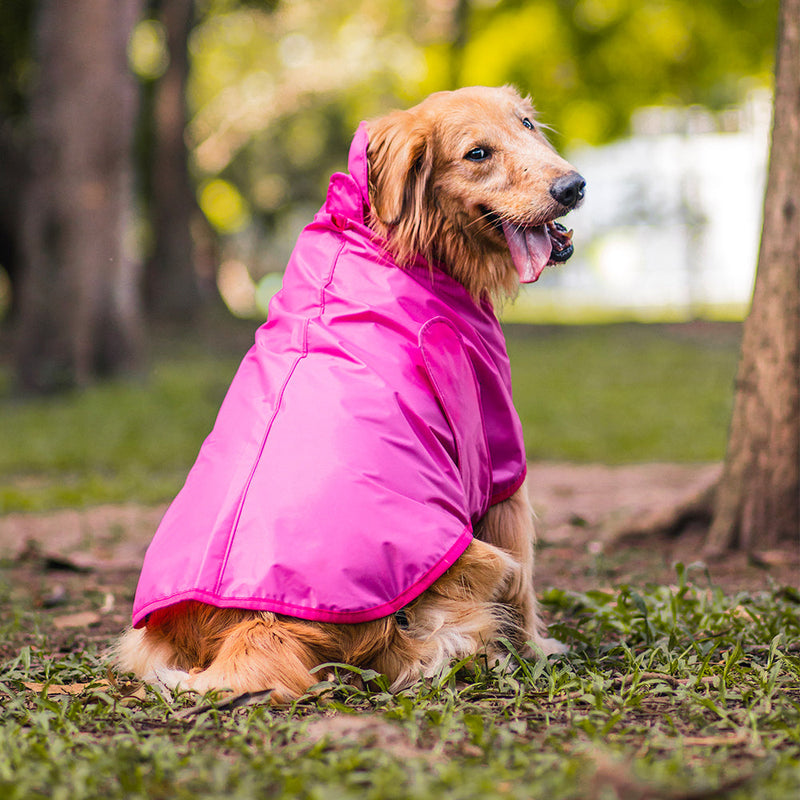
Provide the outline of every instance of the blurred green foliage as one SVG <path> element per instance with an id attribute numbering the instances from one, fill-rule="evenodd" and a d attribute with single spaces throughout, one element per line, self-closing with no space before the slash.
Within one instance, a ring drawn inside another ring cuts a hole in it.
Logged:
<path id="1" fill-rule="evenodd" d="M 7 118 L 13 118 L 22 114 L 25 107 L 25 96 L 33 65 L 32 41 L 34 15 L 36 4 L 28 0 L 4 0 L 0 5 L 0 124 Z"/>
<path id="2" fill-rule="evenodd" d="M 198 198 L 221 234 L 239 233 L 238 253 L 250 245 L 246 260 L 255 276 L 282 268 L 299 227 L 320 204 L 330 172 L 342 167 L 351 135 L 359 120 L 416 102 L 432 91 L 470 84 L 515 83 L 523 92 L 530 92 L 557 145 L 605 142 L 626 133 L 631 115 L 639 107 L 660 104 L 699 104 L 718 111 L 742 99 L 749 86 L 771 82 L 778 0 L 419 0 L 196 0 L 196 22 L 189 42 L 192 69 L 188 102 L 192 120 L 187 135 L 198 187 L 217 179 L 230 183 L 242 197 L 239 218 L 253 221 L 246 228 L 235 224 L 212 202 L 232 199 L 230 190 Z M 28 0 L 5 0 L 0 6 L 0 120 L 22 115 L 35 68 L 32 35 L 36 5 Z M 130 44 L 131 62 L 144 84 L 158 79 L 167 64 L 166 39 L 156 17 L 144 18 Z M 270 249 L 251 247 L 269 237 Z"/>
<path id="3" fill-rule="evenodd" d="M 652 461 L 704 462 L 720 459 L 724 456 L 739 342 L 738 325 L 673 325 L 622 325 L 539 328 L 524 325 L 507 327 L 507 344 L 512 367 L 515 403 L 523 423 L 528 457 L 532 460 L 598 461 L 611 464 Z"/>
<path id="4" fill-rule="evenodd" d="M 556 140 L 567 143 L 578 140 L 594 145 L 625 134 L 631 113 L 640 106 L 698 104 L 718 110 L 742 99 L 742 77 L 768 82 L 773 60 L 778 1 L 770 0 L 584 0 L 541 2 L 514 2 L 510 0 L 477 8 L 472 16 L 472 33 L 465 49 L 460 75 L 462 83 L 513 81 L 532 93 L 546 123 L 554 127 Z"/>
<path id="5" fill-rule="evenodd" d="M 64 397 L 51 397 L 16 403 L 7 399 L 0 401 L 0 513 L 13 510 L 35 511 L 61 507 L 77 507 L 106 502 L 162 502 L 177 493 L 205 436 L 209 431 L 237 364 L 236 358 L 204 354 L 198 350 L 189 359 L 166 359 L 155 365 L 147 383 L 107 382 Z"/>
<path id="6" fill-rule="evenodd" d="M 628 132 L 630 115 L 641 106 L 699 104 L 718 111 L 739 102 L 753 85 L 768 85 L 771 80 L 778 0 L 519 0 L 413 0 L 401 3 L 373 0 L 286 0 L 273 3 L 245 3 L 232 0 L 205 0 L 190 42 L 192 70 L 189 101 L 192 117 L 188 138 L 198 184 L 217 178 L 237 188 L 251 225 L 237 229 L 236 256 L 246 261 L 254 277 L 283 268 L 298 231 L 321 203 L 330 173 L 343 167 L 348 144 L 358 122 L 394 107 L 411 105 L 432 91 L 464 85 L 513 83 L 533 96 L 543 123 L 551 127 L 555 145 L 603 143 Z M 158 33 L 152 29 L 143 37 L 142 60 L 158 66 L 158 53 L 151 52 Z M 213 224 L 221 211 L 201 195 L 200 202 Z M 224 223 L 216 230 L 230 234 Z M 269 248 L 256 246 L 268 238 Z"/>

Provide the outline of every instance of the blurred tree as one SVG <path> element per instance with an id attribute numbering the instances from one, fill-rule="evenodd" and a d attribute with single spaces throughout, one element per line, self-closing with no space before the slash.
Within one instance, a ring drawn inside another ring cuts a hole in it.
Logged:
<path id="1" fill-rule="evenodd" d="M 195 235 L 201 222 L 194 184 L 189 172 L 186 133 L 188 118 L 186 99 L 189 70 L 188 38 L 194 24 L 195 0 L 151 0 L 150 8 L 151 16 L 161 24 L 165 38 L 165 65 L 152 82 L 149 110 L 143 121 L 149 135 L 145 162 L 143 166 L 146 207 L 152 228 L 153 250 L 145 266 L 145 301 L 147 309 L 156 316 L 182 320 L 191 319 L 203 304 L 203 287 L 210 296 L 209 286 L 202 287 L 198 267 L 199 256 L 195 246 Z M 209 282 L 213 288 L 213 273 Z"/>
<path id="2" fill-rule="evenodd" d="M 594 145 L 626 134 L 632 112 L 645 105 L 702 105 L 711 109 L 722 109 L 742 100 L 742 78 L 756 75 L 766 80 L 771 71 L 778 0 L 584 0 L 502 0 L 474 4 L 469 16 L 467 40 L 458 81 L 461 85 L 513 82 L 533 93 L 538 110 L 561 144 L 576 139 Z"/>
<path id="3" fill-rule="evenodd" d="M 213 299 L 217 299 L 215 235 L 197 203 L 197 179 L 191 174 L 187 127 L 190 115 L 187 100 L 191 69 L 190 38 L 196 24 L 216 14 L 249 8 L 268 13 L 275 9 L 276 0 L 150 0 L 148 20 L 139 24 L 147 36 L 163 37 L 163 42 L 145 47 L 144 62 L 137 71 L 143 83 L 145 112 L 140 123 L 145 135 L 140 167 L 145 209 L 151 226 L 152 250 L 145 264 L 144 298 L 147 310 L 154 316 L 175 320 L 190 320 Z"/>
<path id="4" fill-rule="evenodd" d="M 76 0 L 68 4 L 54 0 L 44 0 L 36 7 L 34 47 L 37 71 L 29 103 L 29 150 L 30 170 L 23 197 L 21 250 L 23 267 L 15 364 L 20 385 L 26 390 L 43 392 L 87 383 L 96 375 L 129 371 L 138 367 L 141 350 L 141 333 L 138 266 L 131 254 L 129 224 L 132 214 L 133 184 L 131 144 L 137 105 L 136 83 L 128 68 L 127 43 L 141 8 L 141 0 Z"/>
<path id="5" fill-rule="evenodd" d="M 25 176 L 23 149 L 16 131 L 12 123 L 0 116 L 0 280 L 5 275 L 8 282 L 6 287 L 0 281 L 0 323 L 13 320 L 16 315 L 17 300 L 14 287 L 18 280 L 19 252 L 18 254 L 20 218 L 18 199 L 22 190 Z M 6 300 L 3 295 L 4 289 L 11 294 Z M 7 301 L 8 309 L 3 307 Z M 7 317 L 2 319 L 4 311 Z"/>
<path id="6" fill-rule="evenodd" d="M 773 132 L 760 252 L 752 307 L 745 324 L 727 456 L 723 476 L 717 492 L 713 522 L 705 548 L 710 555 L 735 547 L 749 551 L 797 542 L 800 531 L 800 0 L 782 0 L 776 66 Z"/>
<path id="7" fill-rule="evenodd" d="M 24 125 L 26 88 L 32 65 L 30 45 L 34 5 L 28 0 L 5 0 L 0 6 L 0 271 L 5 272 L 8 278 L 10 291 L 10 308 L 5 319 L 12 320 L 17 308 L 17 299 L 14 288 L 19 278 L 19 236 L 20 218 L 18 202 L 26 175 L 24 143 L 25 138 Z M 3 312 L 2 284 L 0 284 L 0 317 Z"/>
<path id="8" fill-rule="evenodd" d="M 199 299 L 197 240 L 190 235 L 194 189 L 205 216 L 226 241 L 227 257 L 239 258 L 258 275 L 282 267 L 298 229 L 320 203 L 329 173 L 341 166 L 351 133 L 359 120 L 418 100 L 428 92 L 461 84 L 514 82 L 534 94 L 544 121 L 556 127 L 562 140 L 599 142 L 625 132 L 631 112 L 645 102 L 704 103 L 715 109 L 740 99 L 742 77 L 766 75 L 772 59 L 769 41 L 779 0 L 467 0 L 282 0 L 196 0 L 195 27 L 191 27 L 192 0 L 150 0 L 165 43 L 162 69 L 151 76 L 153 119 L 160 120 L 148 157 L 147 197 L 152 201 L 152 261 L 147 273 L 148 297 L 171 317 L 190 316 Z M 52 52 L 57 58 L 68 43 L 39 48 L 35 73 L 23 23 L 41 6 L 38 20 L 53 14 L 52 3 L 6 0 L 0 7 L 0 114 L 7 116 L 7 103 L 24 108 L 29 74 L 39 74 L 39 96 L 48 80 L 78 95 L 73 81 L 58 82 L 57 70 L 40 59 Z M 0 254 L 11 274 L 22 250 L 14 233 L 20 227 L 29 231 L 36 215 L 29 207 L 24 226 L 15 226 L 16 196 L 32 197 L 42 188 L 42 134 L 27 135 L 27 121 L 22 114 L 12 137 L 3 137 L 0 119 L 0 153 L 29 142 L 35 167 L 29 192 L 16 192 L 12 166 L 23 163 L 13 155 L 0 161 L 0 189 L 13 202 L 0 203 L 0 240 L 7 229 L 8 255 Z M 82 295 L 91 280 L 67 296 L 65 286 L 76 285 L 58 271 L 51 274 L 50 283 L 76 306 L 95 304 Z M 35 115 L 57 112 L 32 98 L 30 105 L 32 132 L 41 126 Z M 52 152 L 72 153 L 64 137 L 53 136 Z M 33 266 L 36 237 L 28 237 L 24 261 Z M 35 327 L 20 339 L 30 352 L 44 346 L 24 341 Z M 90 360 L 100 363 L 116 361 L 98 352 Z M 188 168 L 183 149 L 187 141 L 191 149 Z M 40 236 L 39 251 L 53 248 Z M 84 343 L 80 352 L 90 352 L 96 345 Z M 38 216 L 50 215 L 46 202 Z M 126 293 L 100 291 L 111 298 Z M 42 373 L 62 373 L 54 365 Z"/>
<path id="9" fill-rule="evenodd" d="M 403 103 L 416 98 L 426 63 L 410 33 L 415 5 L 361 0 L 316 2 L 282 2 L 272 11 L 256 4 L 215 1 L 192 33 L 190 45 L 192 64 L 189 98 L 192 117 L 188 134 L 198 178 L 200 206 L 227 244 L 227 256 L 242 259 L 257 278 L 266 271 L 282 269 L 299 228 L 319 208 L 330 173 L 340 168 L 354 129 L 361 118 L 379 113 L 401 96 Z M 450 17 L 442 27 L 451 34 Z"/>

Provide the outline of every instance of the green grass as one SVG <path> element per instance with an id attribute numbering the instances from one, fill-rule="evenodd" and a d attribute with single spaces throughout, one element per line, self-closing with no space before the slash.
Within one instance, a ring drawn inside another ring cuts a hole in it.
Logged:
<path id="1" fill-rule="evenodd" d="M 327 798 L 483 800 L 494 798 L 728 798 L 732 800 L 779 800 L 795 798 L 800 779 L 800 597 L 794 589 L 728 597 L 679 565 L 675 587 L 629 587 L 579 594 L 553 591 L 544 599 L 556 633 L 573 646 L 569 654 L 538 661 L 512 661 L 508 671 L 478 663 L 470 671 L 462 664 L 392 697 L 377 678 L 370 692 L 332 681 L 320 685 L 321 694 L 285 708 L 205 702 L 190 694 L 164 697 L 151 690 L 126 697 L 124 685 L 108 685 L 106 668 L 96 647 L 62 642 L 57 656 L 42 615 L 2 605 L 0 632 L 6 645 L 23 637 L 29 644 L 0 668 L 0 796 L 10 800 L 36 798 L 171 798 Z M 48 694 L 62 684 L 86 684 L 81 695 Z"/>
<path id="2" fill-rule="evenodd" d="M 723 457 L 738 345 L 738 326 L 676 326 L 618 325 L 570 328 L 508 326 L 516 403 L 522 416 L 529 458 L 616 463 L 644 461 L 706 461 Z M 0 390 L 0 511 L 34 510 L 122 501 L 156 502 L 169 500 L 178 490 L 212 422 L 251 334 L 239 326 L 234 337 L 223 335 L 219 344 L 210 333 L 200 342 L 164 343 L 146 382 L 110 382 L 64 397 L 22 401 Z M 0 373 L 0 387 L 9 385 L 8 370 Z"/>
<path id="3" fill-rule="evenodd" d="M 113 382 L 94 386 L 78 394 L 24 401 L 0 399 L 0 510 L 41 510 L 61 506 L 78 506 L 103 502 L 138 501 L 148 503 L 166 500 L 177 491 L 212 424 L 239 359 L 230 355 L 197 351 L 182 359 L 166 357 L 158 360 L 146 382 Z"/>
<path id="4" fill-rule="evenodd" d="M 509 657 L 507 668 L 482 662 L 454 665 L 436 678 L 391 696 L 379 675 L 367 675 L 369 691 L 334 680 L 319 684 L 319 693 L 283 708 L 135 689 L 109 673 L 104 653 L 116 627 L 59 629 L 54 621 L 65 609 L 35 609 L 36 586 L 21 592 L 28 565 L 0 561 L 0 797 L 16 800 L 271 798 L 397 800 L 671 799 L 794 800 L 800 778 L 800 594 L 778 586 L 762 593 L 726 595 L 700 568 L 678 565 L 673 586 L 625 585 L 579 593 L 551 590 L 543 598 L 552 633 L 571 645 L 569 654 L 531 661 Z M 643 460 L 703 460 L 722 457 L 738 344 L 736 326 L 619 326 L 586 328 L 508 328 L 516 394 L 531 457 L 615 462 Z M 107 500 L 162 501 L 174 495 L 206 434 L 249 337 L 237 332 L 237 341 L 172 342 L 156 360 L 147 383 L 110 383 L 64 398 L 22 402 L 0 396 L 0 511 L 89 504 Z M 79 606 L 99 605 L 111 576 L 98 575 L 94 598 L 74 598 Z M 61 580 L 48 571 L 36 580 Z"/>
<path id="5" fill-rule="evenodd" d="M 523 423 L 529 459 L 548 459 L 618 463 L 652 461 L 698 462 L 721 459 L 724 455 L 738 352 L 738 327 L 721 325 L 676 326 L 650 325 L 616 325 L 590 328 L 570 327 L 557 328 L 511 327 L 508 331 L 508 347 L 512 365 L 515 401 Z"/>

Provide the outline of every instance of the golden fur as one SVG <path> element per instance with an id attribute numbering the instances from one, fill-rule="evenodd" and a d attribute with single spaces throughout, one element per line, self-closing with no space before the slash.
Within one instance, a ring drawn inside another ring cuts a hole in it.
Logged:
<path id="1" fill-rule="evenodd" d="M 556 652 L 561 645 L 543 637 L 532 584 L 534 531 L 525 486 L 508 499 L 490 508 L 476 527 L 474 540 L 453 566 L 399 615 L 359 624 L 318 623 L 265 612 L 217 608 L 194 601 L 181 603 L 150 615 L 145 628 L 126 632 L 116 648 L 116 665 L 149 681 L 203 692 L 214 689 L 250 692 L 272 689 L 271 702 L 285 702 L 297 697 L 327 676 L 314 672 L 322 664 L 336 661 L 386 674 L 394 691 L 437 672 L 454 659 L 484 654 L 493 661 L 503 654 L 497 639 L 508 638 L 519 652 Z M 386 240 L 399 263 L 408 263 L 417 253 L 446 267 L 475 297 L 513 295 L 518 287 L 518 276 L 497 219 L 507 219 L 519 225 L 543 225 L 565 212 L 548 191 L 555 179 L 575 171 L 555 153 L 541 134 L 522 127 L 522 119 L 535 120 L 533 106 L 511 89 L 475 88 L 435 94 L 411 110 L 394 112 L 369 124 L 371 227 Z M 478 146 L 492 149 L 493 158 L 478 162 L 465 160 L 464 153 Z"/>
<path id="2" fill-rule="evenodd" d="M 473 87 L 452 92 L 435 93 L 413 109 L 394 112 L 371 123 L 369 152 L 372 213 L 371 226 L 386 239 L 399 263 L 409 262 L 418 253 L 441 264 L 477 298 L 486 293 L 496 299 L 517 294 L 519 280 L 504 237 L 485 212 L 516 223 L 535 227 L 566 213 L 549 191 L 554 180 L 575 170 L 554 151 L 539 129 L 532 133 L 520 123 L 525 118 L 535 124 L 536 115 L 530 100 L 508 87 L 493 89 Z M 493 157 L 481 162 L 466 161 L 464 154 L 478 145 L 491 149 Z"/>

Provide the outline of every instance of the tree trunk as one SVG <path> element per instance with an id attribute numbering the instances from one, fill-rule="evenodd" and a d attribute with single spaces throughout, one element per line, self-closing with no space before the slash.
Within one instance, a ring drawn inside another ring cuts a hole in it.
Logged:
<path id="1" fill-rule="evenodd" d="M 166 32 L 169 65 L 154 87 L 152 146 L 149 205 L 154 237 L 154 250 L 146 270 L 146 299 L 148 310 L 158 317 L 182 320 L 191 319 L 214 291 L 214 270 L 211 264 L 198 264 L 198 251 L 193 236 L 200 234 L 210 237 L 210 232 L 197 230 L 204 222 L 198 207 L 188 167 L 188 155 L 185 137 L 187 124 L 186 94 L 189 71 L 188 39 L 194 20 L 194 0 L 159 0 L 155 7 Z"/>
<path id="2" fill-rule="evenodd" d="M 4 329 L 17 315 L 18 301 L 17 292 L 19 273 L 19 240 L 20 218 L 19 199 L 25 178 L 25 152 L 11 123 L 5 119 L 0 110 L 0 282 L 4 271 L 7 287 L 0 285 L 0 324 Z M 7 288 L 10 294 L 8 309 L 3 307 L 3 292 Z"/>
<path id="3" fill-rule="evenodd" d="M 779 25 L 772 144 L 759 261 L 751 311 L 745 324 L 726 462 L 716 501 L 715 513 L 705 548 L 709 556 L 729 549 L 762 550 L 797 541 L 800 530 L 800 0 L 782 0 Z"/>
<path id="4" fill-rule="evenodd" d="M 139 367 L 141 339 L 139 268 L 131 253 L 130 226 L 132 215 L 133 177 L 131 150 L 137 103 L 137 85 L 128 68 L 127 43 L 141 8 L 141 0 L 44 0 L 39 4 L 35 35 L 37 77 L 30 104 L 30 175 L 22 203 L 22 279 L 16 353 L 17 374 L 23 389 L 42 392 L 84 385 L 97 375 L 124 372 Z"/>

